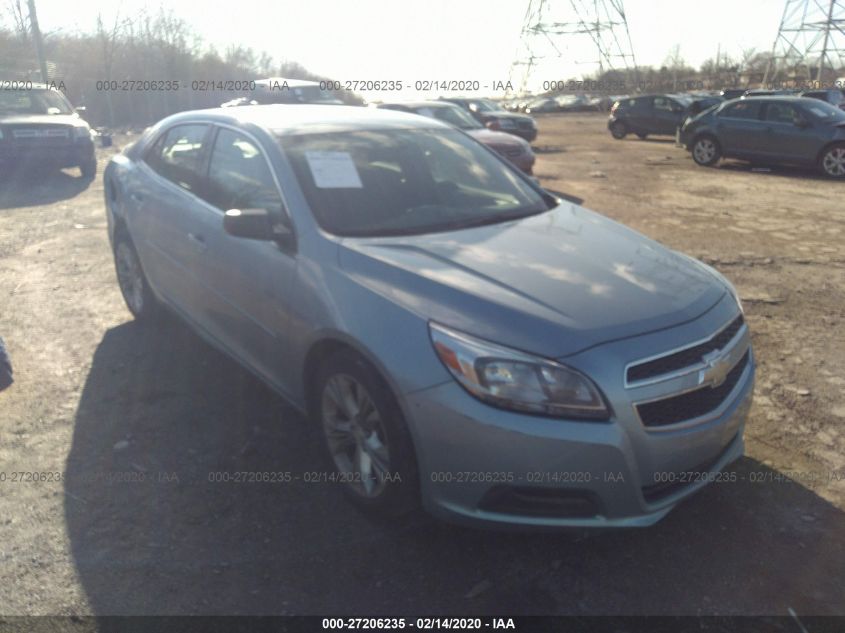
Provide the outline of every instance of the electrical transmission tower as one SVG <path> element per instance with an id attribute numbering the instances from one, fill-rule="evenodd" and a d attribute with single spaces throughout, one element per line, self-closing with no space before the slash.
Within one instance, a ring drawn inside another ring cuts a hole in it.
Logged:
<path id="1" fill-rule="evenodd" d="M 764 84 L 779 78 L 795 81 L 825 81 L 828 75 L 832 79 L 836 71 L 845 67 L 845 0 L 786 0 L 784 11 L 764 78 Z"/>
<path id="2" fill-rule="evenodd" d="M 589 66 L 600 74 L 606 71 L 623 69 L 636 71 L 636 64 L 622 0 L 529 0 L 521 32 L 519 51 L 511 69 L 510 83 L 523 95 L 540 72 L 549 80 L 563 80 L 569 78 L 560 74 L 571 73 L 572 65 Z"/>

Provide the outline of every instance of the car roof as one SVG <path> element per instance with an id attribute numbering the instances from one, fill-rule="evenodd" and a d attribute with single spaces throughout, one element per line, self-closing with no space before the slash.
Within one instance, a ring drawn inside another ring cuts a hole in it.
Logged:
<path id="1" fill-rule="evenodd" d="M 378 105 L 380 106 L 396 106 L 405 107 L 413 109 L 420 108 L 457 108 L 457 106 L 444 100 L 445 101 L 426 101 L 404 102 L 387 102 Z"/>
<path id="2" fill-rule="evenodd" d="M 351 131 L 369 129 L 453 128 L 436 120 L 399 111 L 355 106 L 293 104 L 246 105 L 234 108 L 218 108 L 183 112 L 166 118 L 167 125 L 200 120 L 211 122 L 235 124 L 253 124 L 264 128 L 278 135 Z"/>
<path id="3" fill-rule="evenodd" d="M 279 84 L 286 84 L 291 88 L 296 87 L 317 86 L 321 85 L 318 82 L 306 80 L 283 78 L 285 77 L 270 77 L 268 78 L 258 79 L 253 82 L 258 86 L 265 86 Z"/>
<path id="4" fill-rule="evenodd" d="M 762 100 L 773 101 L 794 102 L 803 103 L 811 100 L 808 98 L 795 95 L 780 95 L 776 94 L 768 95 L 762 95 L 750 94 L 739 100 L 751 100 L 758 101 Z"/>

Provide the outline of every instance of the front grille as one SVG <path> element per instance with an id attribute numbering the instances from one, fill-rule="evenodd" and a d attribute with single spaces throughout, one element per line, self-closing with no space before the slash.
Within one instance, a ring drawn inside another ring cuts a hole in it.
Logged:
<path id="1" fill-rule="evenodd" d="M 648 427 L 658 427 L 665 426 L 696 418 L 707 414 L 715 410 L 721 405 L 737 384 L 750 359 L 750 351 L 747 351 L 728 374 L 724 382 L 716 387 L 706 386 L 700 389 L 664 399 L 636 405 L 637 411 L 643 424 Z"/>
<path id="2" fill-rule="evenodd" d="M 698 345 L 649 361 L 629 367 L 627 371 L 626 378 L 628 383 L 638 382 L 686 368 L 701 362 L 703 356 L 715 350 L 721 349 L 728 344 L 740 329 L 744 323 L 743 315 L 741 314 L 726 327 L 707 341 Z"/>

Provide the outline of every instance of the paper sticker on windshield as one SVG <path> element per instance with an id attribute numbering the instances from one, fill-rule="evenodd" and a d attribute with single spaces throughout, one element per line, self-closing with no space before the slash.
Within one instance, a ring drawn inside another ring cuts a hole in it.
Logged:
<path id="1" fill-rule="evenodd" d="M 304 152 L 317 188 L 363 188 L 359 175 L 350 154 L 346 152 L 318 151 Z"/>

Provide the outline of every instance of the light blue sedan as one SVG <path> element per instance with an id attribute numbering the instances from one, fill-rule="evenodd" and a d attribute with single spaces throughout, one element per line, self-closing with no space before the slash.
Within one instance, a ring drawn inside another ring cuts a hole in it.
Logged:
<path id="1" fill-rule="evenodd" d="M 503 159 L 461 131 L 429 118 L 386 110 L 346 107 L 267 105 L 180 113 L 161 121 L 108 165 L 104 178 L 109 231 L 120 289 L 135 318 L 152 323 L 165 305 L 211 343 L 242 363 L 312 419 L 325 441 L 327 471 L 355 503 L 378 514 L 396 515 L 421 505 L 436 516 L 477 525 L 609 527 L 646 526 L 659 520 L 684 498 L 711 481 L 731 481 L 726 466 L 743 454 L 743 431 L 753 392 L 754 364 L 749 332 L 735 290 L 717 271 L 576 204 L 550 194 Z"/>

